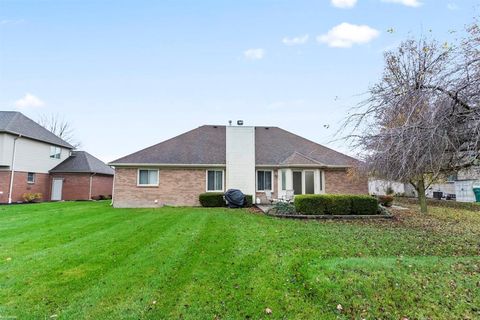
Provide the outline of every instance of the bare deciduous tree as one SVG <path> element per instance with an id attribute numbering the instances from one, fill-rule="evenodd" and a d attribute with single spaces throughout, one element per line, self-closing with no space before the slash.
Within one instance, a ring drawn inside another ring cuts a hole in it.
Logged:
<path id="1" fill-rule="evenodd" d="M 350 130 L 348 137 L 360 149 L 369 174 L 390 180 L 410 182 L 418 192 L 422 212 L 427 212 L 425 191 L 431 183 L 441 176 L 471 165 L 479 160 L 480 140 L 480 105 L 479 101 L 480 85 L 480 60 L 479 47 L 480 41 L 478 24 L 474 24 L 468 30 L 468 37 L 454 45 L 442 44 L 436 41 L 425 39 L 404 41 L 397 49 L 385 53 L 385 66 L 382 79 L 368 90 L 368 98 L 357 107 L 354 114 L 346 120 L 344 128 Z"/>
<path id="2" fill-rule="evenodd" d="M 74 131 L 73 127 L 70 122 L 63 117 L 58 114 L 45 114 L 40 116 L 37 122 L 42 126 L 64 140 L 72 145 L 76 149 L 80 147 L 81 143 L 75 139 L 74 135 Z"/>

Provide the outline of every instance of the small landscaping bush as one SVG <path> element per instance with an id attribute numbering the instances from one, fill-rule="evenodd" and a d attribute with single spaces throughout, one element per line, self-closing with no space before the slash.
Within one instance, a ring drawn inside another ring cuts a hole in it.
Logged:
<path id="1" fill-rule="evenodd" d="M 381 195 L 383 196 L 378 196 L 378 201 L 382 206 L 387 207 L 391 207 L 393 205 L 394 197 L 389 195 Z"/>
<path id="2" fill-rule="evenodd" d="M 29 203 L 36 202 L 36 201 L 41 199 L 42 198 L 42 194 L 40 193 L 24 193 L 22 197 L 24 201 Z"/>
<path id="3" fill-rule="evenodd" d="M 199 198 L 200 204 L 204 207 L 225 207 L 226 203 L 223 196 L 224 195 L 223 193 L 211 192 L 206 192 L 208 193 L 204 193 L 200 194 Z"/>
<path id="4" fill-rule="evenodd" d="M 253 205 L 253 196 L 251 195 L 245 195 L 245 207 L 252 207 Z"/>
<path id="5" fill-rule="evenodd" d="M 347 215 L 351 214 L 360 215 L 373 215 L 378 213 L 378 203 L 376 199 L 370 196 L 348 195 L 333 195 L 330 194 L 326 195 L 300 195 L 295 197 L 295 202 L 294 202 L 296 211 L 302 214 L 313 215 Z"/>
<path id="6" fill-rule="evenodd" d="M 270 209 L 270 213 L 275 214 L 285 215 L 289 215 L 296 214 L 295 206 L 292 204 L 285 202 L 276 202 L 273 207 L 274 208 Z"/>

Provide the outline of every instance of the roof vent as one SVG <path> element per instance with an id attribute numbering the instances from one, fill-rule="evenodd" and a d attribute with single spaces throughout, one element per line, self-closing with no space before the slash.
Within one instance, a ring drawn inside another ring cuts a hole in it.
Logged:
<path id="1" fill-rule="evenodd" d="M 237 125 L 241 126 L 245 123 L 244 122 L 243 120 L 237 120 Z"/>

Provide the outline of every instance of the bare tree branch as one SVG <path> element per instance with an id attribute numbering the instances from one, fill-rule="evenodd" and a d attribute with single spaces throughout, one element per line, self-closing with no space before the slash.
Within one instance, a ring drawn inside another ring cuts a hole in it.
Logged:
<path id="1" fill-rule="evenodd" d="M 37 122 L 42 126 L 73 146 L 76 150 L 82 145 L 79 141 L 75 139 L 74 135 L 74 131 L 73 127 L 70 122 L 63 117 L 58 114 L 45 114 L 40 116 Z"/>
<path id="2" fill-rule="evenodd" d="M 365 160 L 366 168 L 371 175 L 390 180 L 409 182 L 416 188 L 421 198 L 425 197 L 425 189 L 438 178 L 462 168 L 470 166 L 478 161 L 480 148 L 480 29 L 477 22 L 468 28 L 468 36 L 452 46 L 439 44 L 437 41 L 425 39 L 404 41 L 398 48 L 384 53 L 385 65 L 381 79 L 369 89 L 367 98 L 356 107 L 354 113 L 348 117 L 342 127 L 343 131 L 349 131 L 346 138 L 358 149 L 362 150 L 361 157 Z"/>

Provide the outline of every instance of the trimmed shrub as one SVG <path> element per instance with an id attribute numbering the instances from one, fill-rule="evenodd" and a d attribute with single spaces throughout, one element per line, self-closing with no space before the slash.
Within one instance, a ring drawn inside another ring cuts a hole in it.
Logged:
<path id="1" fill-rule="evenodd" d="M 378 196 L 378 202 L 382 205 L 386 207 L 391 207 L 393 205 L 394 197 L 389 195 L 381 195 L 383 196 Z"/>
<path id="2" fill-rule="evenodd" d="M 225 201 L 223 197 L 224 193 L 208 192 L 207 193 L 203 193 L 199 195 L 199 199 L 200 203 L 203 207 L 225 207 L 226 205 Z"/>
<path id="3" fill-rule="evenodd" d="M 253 205 L 253 196 L 251 195 L 245 195 L 245 207 L 252 207 Z"/>
<path id="4" fill-rule="evenodd" d="M 325 196 L 311 195 L 296 195 L 294 201 L 294 205 L 296 211 L 302 214 L 313 215 L 321 215 L 326 214 L 326 210 L 327 202 Z"/>
<path id="5" fill-rule="evenodd" d="M 41 193 L 24 193 L 22 197 L 24 201 L 30 203 L 35 202 L 43 198 Z"/>
<path id="6" fill-rule="evenodd" d="M 374 215 L 378 213 L 378 202 L 376 198 L 370 196 L 364 195 L 354 195 L 356 196 L 351 196 L 351 212 L 352 214 L 361 215 Z"/>
<path id="7" fill-rule="evenodd" d="M 348 215 L 352 213 L 351 202 L 351 196 L 345 195 L 325 195 L 327 198 L 327 203 L 329 203 L 326 208 L 326 214 L 333 215 Z"/>
<path id="8" fill-rule="evenodd" d="M 325 195 L 299 195 L 295 197 L 294 205 L 297 212 L 308 215 L 322 215 L 326 214 L 331 215 L 348 215 L 352 214 L 359 215 L 374 215 L 378 213 L 378 203 L 376 199 L 370 196 L 352 195 L 337 195 L 327 194 Z"/>

